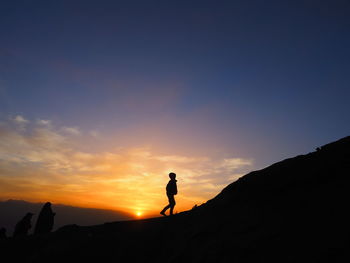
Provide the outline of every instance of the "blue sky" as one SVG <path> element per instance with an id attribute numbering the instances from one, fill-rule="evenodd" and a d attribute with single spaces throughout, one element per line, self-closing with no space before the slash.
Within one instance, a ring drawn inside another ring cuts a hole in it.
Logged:
<path id="1" fill-rule="evenodd" d="M 159 154 L 183 156 L 205 156 L 213 158 L 244 158 L 252 161 L 251 169 L 258 169 L 287 157 L 308 152 L 321 145 L 348 135 L 350 128 L 349 100 L 350 96 L 350 3 L 345 1 L 2 1 L 0 11 L 0 118 L 5 124 L 21 117 L 31 123 L 46 120 L 53 124 L 50 128 L 62 133 L 67 128 L 79 131 L 79 136 L 73 140 L 79 150 L 90 152 L 110 151 L 117 148 L 148 147 Z M 91 133 L 99 140 L 91 140 Z"/>

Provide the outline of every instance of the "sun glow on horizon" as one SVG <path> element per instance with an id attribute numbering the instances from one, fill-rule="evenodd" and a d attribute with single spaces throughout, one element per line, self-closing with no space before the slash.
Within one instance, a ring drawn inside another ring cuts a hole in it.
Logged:
<path id="1" fill-rule="evenodd" d="M 140 217 L 144 214 L 140 211 L 137 211 L 136 214 L 137 217 Z"/>
<path id="2" fill-rule="evenodd" d="M 222 188 L 242 175 L 244 171 L 252 165 L 252 160 L 237 157 L 205 156 L 197 154 L 165 152 L 158 149 L 156 145 L 145 147 L 126 146 L 119 148 L 110 147 L 89 152 L 86 147 L 87 141 L 83 134 L 87 133 L 80 128 L 56 125 L 52 120 L 31 120 L 19 115 L 14 118 L 0 122 L 0 150 L 2 174 L 0 178 L 0 199 L 20 199 L 30 201 L 52 202 L 82 207 L 109 209 L 125 212 L 136 217 L 143 217 L 151 215 L 158 215 L 160 210 L 168 203 L 165 187 L 169 179 L 169 171 L 175 171 L 177 175 L 179 193 L 175 198 L 177 203 L 176 210 L 181 211 L 189 210 L 196 204 L 205 202 L 219 193 Z M 96 137 L 90 137 L 89 142 L 92 146 Z"/>

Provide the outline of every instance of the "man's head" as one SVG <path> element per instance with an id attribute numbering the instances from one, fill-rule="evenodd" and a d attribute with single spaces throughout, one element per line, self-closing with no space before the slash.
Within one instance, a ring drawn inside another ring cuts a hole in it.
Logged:
<path id="1" fill-rule="evenodd" d="M 172 172 L 170 173 L 169 174 L 170 179 L 174 180 L 176 178 L 176 174 Z"/>

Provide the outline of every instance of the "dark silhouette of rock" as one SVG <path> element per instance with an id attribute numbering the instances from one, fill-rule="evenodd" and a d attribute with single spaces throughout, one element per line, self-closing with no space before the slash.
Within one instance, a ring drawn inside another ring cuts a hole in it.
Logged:
<path id="1" fill-rule="evenodd" d="M 71 262 L 147 262 L 158 263 L 163 262 L 297 262 L 350 262 L 350 231 L 348 206 L 350 183 L 350 136 L 336 142 L 323 146 L 320 151 L 302 155 L 279 162 L 259 171 L 251 172 L 228 186 L 213 199 L 191 211 L 183 212 L 170 217 L 163 217 L 141 220 L 108 223 L 89 227 L 73 226 L 64 227 L 44 237 L 34 235 L 24 239 L 1 241 L 2 258 L 6 262 L 66 263 Z"/>
<path id="2" fill-rule="evenodd" d="M 169 204 L 163 208 L 163 209 L 160 213 L 161 215 L 166 216 L 165 212 L 170 208 L 170 215 L 173 215 L 173 211 L 176 204 L 174 196 L 177 194 L 177 183 L 176 185 L 177 180 L 174 178 L 176 178 L 176 174 L 174 173 L 169 173 L 170 180 L 169 181 L 166 187 L 166 193 L 168 198 Z"/>
<path id="3" fill-rule="evenodd" d="M 46 202 L 48 203 L 45 203 L 39 215 L 35 226 L 34 233 L 35 234 L 43 234 L 51 232 L 53 228 L 54 224 L 54 219 L 55 213 L 53 213 L 50 202 Z"/>
<path id="4" fill-rule="evenodd" d="M 13 236 L 14 237 L 22 237 L 28 235 L 28 232 L 31 227 L 32 227 L 31 222 L 31 218 L 32 220 L 33 213 L 28 213 L 16 224 L 15 229 Z"/>
<path id="5" fill-rule="evenodd" d="M 0 239 L 6 239 L 7 237 L 6 232 L 6 228 L 0 228 Z"/>

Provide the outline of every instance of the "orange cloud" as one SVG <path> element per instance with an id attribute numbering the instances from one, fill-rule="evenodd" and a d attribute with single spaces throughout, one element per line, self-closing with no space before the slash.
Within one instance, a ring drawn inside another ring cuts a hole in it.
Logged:
<path id="1" fill-rule="evenodd" d="M 229 158 L 219 159 L 208 156 L 167 155 L 158 153 L 150 147 L 108 149 L 98 152 L 83 151 L 75 139 L 82 134 L 79 128 L 75 127 L 76 132 L 68 132 L 64 127 L 55 127 L 50 120 L 32 122 L 27 121 L 25 127 L 20 120 L 21 130 L 6 122 L 0 123 L 0 198 L 20 198 L 33 201 L 44 201 L 49 200 L 54 202 L 91 207 L 118 209 L 130 212 L 142 212 L 144 216 L 156 213 L 166 204 L 165 187 L 168 180 L 168 173 L 172 171 L 177 173 L 179 193 L 175 210 L 180 211 L 186 210 L 213 197 L 226 185 L 239 177 L 251 167 L 252 160 L 237 158 Z M 79 141 L 85 145 L 88 143 Z"/>

